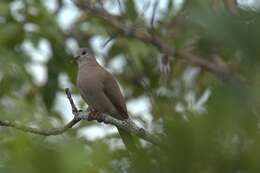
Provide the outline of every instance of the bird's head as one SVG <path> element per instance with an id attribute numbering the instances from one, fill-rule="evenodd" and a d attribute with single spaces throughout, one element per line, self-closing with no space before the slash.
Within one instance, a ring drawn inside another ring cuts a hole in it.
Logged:
<path id="1" fill-rule="evenodd" d="M 90 59 L 94 59 L 95 58 L 92 51 L 88 48 L 80 48 L 75 52 L 74 57 L 74 61 L 76 61 L 79 65 L 79 63 L 84 62 Z"/>

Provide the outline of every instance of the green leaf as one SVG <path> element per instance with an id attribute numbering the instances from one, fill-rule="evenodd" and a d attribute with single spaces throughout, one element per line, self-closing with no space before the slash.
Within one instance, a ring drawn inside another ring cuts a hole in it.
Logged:
<path id="1" fill-rule="evenodd" d="M 9 7 L 7 3 L 1 2 L 0 3 L 0 16 L 4 16 L 8 15 L 9 11 Z"/>
<path id="2" fill-rule="evenodd" d="M 128 16 L 130 20 L 134 22 L 136 19 L 138 15 L 135 5 L 134 0 L 126 0 L 126 10 L 127 16 Z"/>
<path id="3" fill-rule="evenodd" d="M 22 25 L 12 22 L 13 23 L 8 23 L 0 27 L 0 45 L 6 47 L 11 47 L 16 44 L 22 41 L 23 35 Z"/>
<path id="4" fill-rule="evenodd" d="M 48 69 L 48 78 L 47 82 L 44 86 L 42 90 L 42 93 L 43 99 L 47 109 L 50 110 L 52 108 L 56 95 L 56 93 L 58 89 L 58 80 L 59 70 L 57 70 L 57 67 L 54 58 L 51 58 L 48 63 L 47 65 Z"/>

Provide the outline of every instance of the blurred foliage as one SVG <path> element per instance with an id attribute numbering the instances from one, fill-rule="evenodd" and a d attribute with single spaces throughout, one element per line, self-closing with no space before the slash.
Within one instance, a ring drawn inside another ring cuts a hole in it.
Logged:
<path id="1" fill-rule="evenodd" d="M 120 172 L 196 172 L 211 173 L 224 172 L 258 173 L 260 169 L 260 136 L 259 132 L 260 114 L 260 72 L 259 68 L 260 58 L 260 12 L 256 9 L 239 6 L 239 15 L 232 14 L 220 0 L 217 6 L 213 6 L 213 1 L 197 0 L 187 0 L 177 7 L 174 0 L 168 0 L 166 9 L 157 12 L 152 32 L 160 37 L 168 44 L 176 49 L 187 47 L 194 53 L 213 61 L 212 54 L 217 50 L 223 61 L 236 69 L 245 80 L 241 82 L 222 79 L 211 73 L 185 63 L 177 58 L 171 62 L 171 71 L 166 78 L 160 73 L 158 59 L 160 55 L 157 49 L 150 45 L 134 39 L 117 37 L 106 46 L 107 51 L 102 55 L 104 66 L 111 67 L 112 62 L 119 59 L 121 63 L 120 71 L 111 69 L 123 88 L 127 100 L 143 97 L 148 98 L 151 105 L 150 110 L 153 121 L 153 132 L 165 132 L 164 147 L 160 148 L 144 142 L 142 151 L 130 157 L 125 150 L 116 146 L 119 141 L 118 135 L 108 136 L 92 141 L 79 137 L 78 131 L 87 124 L 82 122 L 79 127 L 72 129 L 63 135 L 47 138 L 0 127 L 0 173 L 35 173 L 48 172 L 53 173 Z M 64 124 L 62 116 L 55 107 L 57 96 L 65 87 L 60 80 L 62 75 L 67 76 L 73 87 L 73 93 L 78 94 L 75 87 L 76 69 L 75 64 L 70 64 L 71 48 L 69 43 L 72 39 L 81 46 L 90 46 L 95 50 L 92 41 L 98 36 L 107 39 L 116 32 L 112 26 L 92 14 L 81 11 L 79 16 L 71 26 L 65 29 L 58 22 L 58 16 L 67 5 L 67 1 L 60 1 L 58 11 L 50 10 L 42 0 L 1 0 L 0 5 L 0 119 L 16 121 L 27 124 L 46 128 Z M 121 19 L 128 26 L 135 26 L 140 30 L 150 28 L 150 23 L 145 14 L 150 10 L 143 8 L 144 12 L 137 11 L 138 1 L 126 0 L 120 2 L 125 15 Z M 51 53 L 40 62 L 25 45 L 29 43 L 33 49 L 39 50 L 42 40 L 46 40 Z M 34 72 L 29 67 L 38 63 L 46 69 L 46 82 L 37 82 Z M 134 117 L 148 127 L 143 115 Z M 106 2 L 113 6 L 118 6 L 116 0 Z M 211 94 L 208 100 L 206 94 L 209 89 Z"/>

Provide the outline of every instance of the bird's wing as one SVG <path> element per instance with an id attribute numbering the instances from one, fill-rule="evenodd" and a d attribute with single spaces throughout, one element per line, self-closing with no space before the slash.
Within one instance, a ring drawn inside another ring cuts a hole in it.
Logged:
<path id="1" fill-rule="evenodd" d="M 109 73 L 107 73 L 107 74 L 104 81 L 104 92 L 105 94 L 112 103 L 117 110 L 120 115 L 121 115 L 122 119 L 127 119 L 128 117 L 127 109 L 126 106 L 124 98 L 121 92 L 118 84 L 114 77 Z"/>

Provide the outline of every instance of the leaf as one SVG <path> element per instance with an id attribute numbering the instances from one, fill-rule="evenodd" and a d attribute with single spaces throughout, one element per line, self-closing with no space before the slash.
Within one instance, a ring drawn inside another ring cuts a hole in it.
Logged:
<path id="1" fill-rule="evenodd" d="M 0 3 L 0 16 L 7 16 L 7 15 L 9 12 L 9 7 L 7 3 L 1 2 Z"/>
<path id="2" fill-rule="evenodd" d="M 123 49 L 122 46 L 118 45 L 117 42 L 117 40 L 110 48 L 108 51 L 107 55 L 108 55 L 106 59 L 106 63 L 109 63 L 110 61 L 111 60 L 118 55 L 123 53 Z"/>
<path id="3" fill-rule="evenodd" d="M 56 64 L 54 58 L 51 58 L 48 63 L 47 65 L 48 69 L 48 78 L 47 82 L 44 86 L 42 90 L 42 93 L 43 99 L 47 109 L 50 110 L 52 108 L 56 94 L 56 93 L 58 89 L 58 79 L 59 71 L 57 71 Z"/>
<path id="4" fill-rule="evenodd" d="M 21 41 L 22 41 L 23 37 L 23 31 L 21 25 L 13 22 L 12 23 L 8 23 L 3 26 L 0 27 L 0 45 L 3 46 L 7 47 L 11 47 Z"/>
<path id="5" fill-rule="evenodd" d="M 138 13 L 137 13 L 135 5 L 134 0 L 126 0 L 126 10 L 127 16 L 128 16 L 130 20 L 134 22 L 136 19 L 138 15 Z"/>

